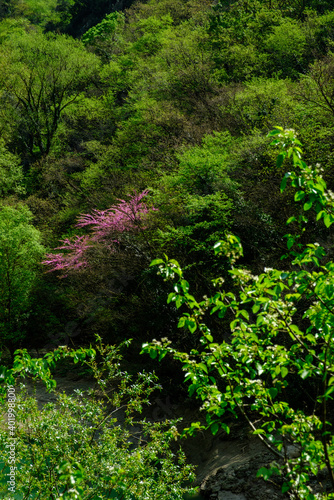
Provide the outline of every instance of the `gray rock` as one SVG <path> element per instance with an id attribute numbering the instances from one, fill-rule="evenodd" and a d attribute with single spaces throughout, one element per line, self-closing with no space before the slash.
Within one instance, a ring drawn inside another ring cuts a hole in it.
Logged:
<path id="1" fill-rule="evenodd" d="M 221 491 L 220 491 L 218 496 L 218 500 L 246 500 L 246 497 L 242 494 L 236 494 L 229 491 L 223 490 Z"/>

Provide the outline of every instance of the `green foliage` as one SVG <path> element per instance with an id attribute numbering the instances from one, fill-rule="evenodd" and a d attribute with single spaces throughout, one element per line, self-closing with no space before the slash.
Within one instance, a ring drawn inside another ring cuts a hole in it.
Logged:
<path id="1" fill-rule="evenodd" d="M 98 61 L 95 55 L 86 52 L 81 43 L 64 36 L 45 35 L 38 33 L 15 34 L 1 45 L 0 57 L 3 69 L 0 80 L 2 108 L 2 121 L 6 126 L 15 128 L 11 131 L 20 141 L 22 151 L 27 150 L 33 156 L 40 156 L 47 155 L 50 151 L 63 111 L 80 98 L 85 88 L 90 82 L 98 66 Z"/>
<path id="2" fill-rule="evenodd" d="M 163 177 L 161 182 L 162 186 L 161 190 L 166 190 L 169 197 L 189 194 L 192 195 L 205 195 L 214 193 L 226 187 L 230 182 L 226 170 L 226 161 L 229 155 L 229 150 L 233 142 L 232 138 L 228 132 L 217 133 L 205 136 L 202 141 L 202 147 L 197 146 L 187 149 L 182 154 L 178 154 L 179 164 L 177 171 L 172 174 L 168 174 Z"/>
<path id="3" fill-rule="evenodd" d="M 290 94 L 287 81 L 276 79 L 263 78 L 253 78 L 247 83 L 242 91 L 236 94 L 235 98 L 224 110 L 225 114 L 233 115 L 238 124 L 239 129 L 251 133 L 254 131 L 268 130 L 277 122 L 289 124 L 294 119 L 296 104 Z"/>
<path id="4" fill-rule="evenodd" d="M 0 337 L 1 345 L 9 348 L 12 353 L 15 346 L 24 335 L 24 327 L 25 317 L 28 311 L 31 290 L 36 278 L 37 266 L 44 253 L 44 249 L 41 243 L 41 236 L 38 230 L 31 225 L 32 215 L 25 205 L 17 208 L 2 206 L 0 210 Z"/>
<path id="5" fill-rule="evenodd" d="M 23 174 L 22 167 L 20 163 L 20 159 L 15 155 L 9 152 L 5 146 L 3 140 L 0 140 L 0 196 L 3 197 L 12 194 L 24 194 L 24 188 L 22 184 L 23 178 Z"/>
<path id="6" fill-rule="evenodd" d="M 229 133 L 215 133 L 204 138 L 202 147 L 197 146 L 186 150 L 178 155 L 179 165 L 174 173 L 164 175 L 161 179 L 159 187 L 155 194 L 155 202 L 159 207 L 159 215 L 161 226 L 157 236 L 156 241 L 164 252 L 172 253 L 186 265 L 202 267 L 202 272 L 212 272 L 211 251 L 212 244 L 223 235 L 225 230 L 233 225 L 233 202 L 229 195 L 235 188 L 227 176 L 226 167 L 226 160 L 233 141 Z"/>
<path id="7" fill-rule="evenodd" d="M 153 16 L 147 17 L 149 18 L 139 20 L 136 24 L 136 29 L 139 35 L 132 46 L 132 51 L 139 53 L 145 56 L 152 55 L 159 51 L 162 46 L 162 41 L 165 34 L 164 31 L 169 29 L 173 22 L 173 20 L 170 15 L 165 15 L 160 18 Z"/>
<path id="8" fill-rule="evenodd" d="M 125 20 L 124 14 L 117 12 L 108 15 L 102 20 L 102 22 L 91 28 L 82 36 L 82 41 L 86 46 L 90 46 L 94 49 L 96 53 L 108 61 L 111 58 L 113 46 L 117 46 L 118 51 L 121 45 L 121 38 Z"/>
<path id="9" fill-rule="evenodd" d="M 334 67 L 334 55 L 330 52 L 327 56 L 315 62 L 310 68 L 308 74 L 304 75 L 301 80 L 295 91 L 296 96 L 301 102 L 305 103 L 307 107 L 318 114 L 329 115 L 331 121 L 334 114 L 334 87 L 333 83 Z"/>
<path id="10" fill-rule="evenodd" d="M 38 360 L 31 359 L 25 350 L 16 355 L 13 373 L 30 373 L 45 379 L 49 384 L 53 381 L 49 373 L 37 371 L 37 366 L 52 366 L 61 358 L 72 359 L 76 365 L 81 363 L 87 366 L 95 379 L 98 388 L 86 394 L 77 390 L 75 395 L 56 394 L 56 402 L 45 404 L 41 410 L 35 398 L 16 387 L 15 415 L 16 459 L 16 493 L 28 499 L 48 498 L 74 500 L 119 498 L 131 500 L 149 500 L 165 498 L 182 500 L 184 492 L 190 490 L 182 485 L 193 478 L 192 467 L 185 464 L 185 456 L 176 444 L 179 437 L 177 421 L 149 423 L 144 419 L 138 422 L 133 419 L 142 413 L 143 406 L 149 402 L 149 397 L 157 387 L 155 375 L 144 372 L 134 378 L 120 369 L 121 356 L 118 348 L 103 345 L 99 339 L 96 348 L 73 350 L 61 348 Z M 1 472 L 2 478 L 8 473 L 9 455 L 5 450 L 1 455 L 5 465 Z M 0 429 L 0 445 L 4 450 L 8 437 L 7 430 Z M 3 495 L 8 495 L 8 484 L 0 486 Z M 3 404 L 2 417 L 7 409 Z"/>
<path id="11" fill-rule="evenodd" d="M 305 65 L 303 60 L 305 51 L 306 41 L 306 34 L 302 26 L 301 26 L 295 21 L 284 19 L 278 26 L 274 27 L 273 32 L 264 41 L 265 47 L 270 55 L 270 59 L 269 59 L 274 71 L 279 72 L 283 78 L 286 77 L 296 78 L 299 72 L 303 72 L 305 68 Z"/>
<path id="12" fill-rule="evenodd" d="M 22 36 L 30 26 L 30 24 L 28 20 L 21 18 L 17 19 L 13 18 L 7 18 L 0 21 L 0 44 L 9 39 L 17 34 Z"/>
<path id="13" fill-rule="evenodd" d="M 28 19 L 31 23 L 39 25 L 45 27 L 49 23 L 57 23 L 59 20 L 59 15 L 56 8 L 57 6 L 58 0 L 25 0 L 24 2 L 16 0 L 13 4 L 14 4 L 14 8 L 11 15 L 17 17 L 23 17 Z"/>
<path id="14" fill-rule="evenodd" d="M 293 170 L 286 173 L 280 186 L 283 192 L 289 183 L 295 191 L 295 201 L 303 204 L 303 213 L 288 220 L 299 232 L 286 235 L 289 265 L 282 269 L 266 269 L 257 277 L 247 269 L 236 266 L 236 261 L 243 254 L 239 238 L 229 235 L 215 245 L 215 253 L 225 255 L 230 261 L 230 274 L 234 281 L 234 292 L 224 290 L 222 277 L 214 280 L 217 290 L 215 294 L 198 301 L 190 292 L 190 288 L 177 261 L 157 258 L 151 265 L 158 265 L 160 274 L 174 282 L 174 291 L 169 294 L 168 301 L 178 308 L 187 306 L 188 311 L 180 317 L 178 326 L 201 336 L 201 347 L 183 353 L 172 347 L 167 339 L 143 345 L 143 351 L 160 360 L 168 354 L 182 363 L 190 395 L 195 394 L 202 400 L 202 406 L 207 415 L 207 425 L 215 434 L 219 427 L 229 431 L 223 417 L 228 412 L 236 416 L 243 415 L 253 432 L 278 459 L 270 469 L 262 468 L 257 474 L 268 480 L 272 474 L 280 475 L 283 481 L 282 492 L 289 491 L 293 498 L 310 500 L 332 498 L 332 493 L 327 494 L 321 487 L 319 478 L 315 488 L 314 483 L 319 471 L 325 468 L 328 480 L 334 490 L 334 442 L 333 423 L 330 412 L 334 380 L 333 313 L 334 263 L 326 257 L 324 249 L 317 243 L 302 244 L 300 238 L 309 221 L 322 220 L 328 229 L 334 222 L 333 194 L 328 190 L 319 166 L 308 166 L 302 159 L 301 144 L 293 130 L 277 127 L 268 135 L 274 139 L 272 144 L 279 148 L 277 163 L 278 169 L 290 157 L 293 164 Z M 209 329 L 205 318 L 209 314 L 230 320 L 230 339 L 219 343 Z M 304 397 L 298 399 L 293 395 L 296 385 Z"/>

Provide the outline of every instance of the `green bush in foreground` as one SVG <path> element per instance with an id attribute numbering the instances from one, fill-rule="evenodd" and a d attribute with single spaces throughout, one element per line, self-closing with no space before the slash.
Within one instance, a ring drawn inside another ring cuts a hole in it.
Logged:
<path id="1" fill-rule="evenodd" d="M 304 203 L 299 216 L 291 217 L 287 222 L 298 228 L 298 234 L 287 234 L 287 252 L 284 269 L 265 269 L 261 275 L 255 276 L 245 269 L 234 265 L 243 252 L 239 239 L 229 234 L 226 239 L 215 244 L 215 253 L 227 256 L 230 262 L 230 273 L 235 283 L 234 292 L 223 290 L 223 278 L 213 280 L 218 293 L 199 301 L 189 293 L 189 284 L 183 277 L 183 272 L 176 260 L 156 259 L 150 265 L 158 265 L 160 274 L 174 282 L 174 291 L 169 294 L 168 302 L 189 310 L 180 317 L 178 326 L 200 336 L 201 349 L 182 352 L 174 349 L 167 338 L 144 345 L 143 351 L 160 360 L 168 353 L 182 363 L 190 395 L 195 394 L 202 400 L 208 424 L 214 435 L 221 428 L 229 432 L 225 417 L 243 415 L 253 432 L 277 457 L 269 469 L 262 467 L 257 475 L 279 482 L 293 500 L 334 499 L 334 437 L 332 416 L 334 384 L 334 262 L 326 258 L 325 251 L 318 243 L 302 244 L 300 237 L 308 223 L 322 220 L 328 229 L 334 222 L 334 194 L 328 191 L 319 166 L 308 166 L 302 159 L 302 150 L 293 130 L 277 127 L 268 135 L 274 138 L 273 144 L 280 148 L 276 166 L 281 166 L 286 157 L 293 159 L 293 171 L 286 173 L 281 184 L 282 192 L 288 183 L 296 189 L 295 201 Z M 202 318 L 209 313 L 230 319 L 230 340 L 217 343 Z M 191 434 L 201 426 L 197 421 L 187 431 Z"/>
<path id="2" fill-rule="evenodd" d="M 142 405 L 148 402 L 149 395 L 157 388 L 156 377 L 148 373 L 140 373 L 135 380 L 119 369 L 120 355 L 116 347 L 104 346 L 100 343 L 96 352 L 93 348 L 74 351 L 64 348 L 60 348 L 42 359 L 32 360 L 25 350 L 17 355 L 12 372 L 27 371 L 51 383 L 49 368 L 58 358 L 71 357 L 76 362 L 83 362 L 93 371 L 98 388 L 87 395 L 78 391 L 73 397 L 58 393 L 56 402 L 45 404 L 40 410 L 36 399 L 16 389 L 15 414 L 15 426 L 1 427 L 0 434 L 1 455 L 3 462 L 0 468 L 0 494 L 1 498 L 45 500 L 103 500 L 108 499 L 127 500 L 182 499 L 187 488 L 182 487 L 193 479 L 192 467 L 185 464 L 185 458 L 175 442 L 178 437 L 176 422 L 133 422 L 134 414 L 142 412 Z M 12 442 L 9 436 L 13 431 L 15 436 L 15 463 L 7 445 Z M 11 464 L 16 466 L 14 486 L 7 484 Z M 5 414 L 9 408 L 4 404 L 1 413 L 2 421 L 6 422 Z M 97 363 L 98 358 L 102 359 L 102 363 Z"/>

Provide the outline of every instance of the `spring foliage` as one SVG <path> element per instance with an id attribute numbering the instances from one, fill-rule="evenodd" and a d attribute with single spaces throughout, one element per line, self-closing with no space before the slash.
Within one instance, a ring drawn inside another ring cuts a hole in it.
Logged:
<path id="1" fill-rule="evenodd" d="M 281 269 L 265 268 L 262 274 L 256 276 L 246 269 L 235 264 L 242 255 L 242 247 L 238 238 L 232 235 L 215 245 L 215 255 L 223 254 L 230 262 L 230 274 L 234 281 L 234 291 L 224 290 L 222 277 L 213 280 L 218 292 L 199 301 L 190 292 L 190 285 L 184 278 L 182 270 L 176 260 L 157 259 L 150 265 L 158 265 L 160 274 L 174 282 L 174 291 L 169 294 L 168 302 L 179 308 L 186 306 L 189 311 L 180 317 L 178 326 L 200 336 L 200 348 L 182 352 L 172 347 L 167 339 L 143 345 L 143 351 L 161 359 L 168 354 L 181 362 L 190 394 L 196 394 L 202 401 L 202 408 L 206 412 L 208 425 L 214 434 L 221 428 L 229 432 L 225 414 L 243 415 L 253 432 L 277 456 L 270 469 L 262 468 L 258 474 L 266 479 L 279 475 L 283 481 L 282 491 L 290 493 L 291 498 L 309 500 L 334 498 L 334 493 L 325 493 L 318 475 L 325 467 L 328 480 L 334 490 L 334 434 L 330 415 L 334 385 L 334 263 L 326 257 L 325 250 L 317 243 L 301 243 L 301 237 L 307 224 L 315 219 L 330 228 L 334 221 L 334 195 L 328 190 L 319 165 L 309 166 L 302 160 L 302 149 L 294 131 L 277 127 L 268 135 L 275 140 L 271 143 L 280 149 L 277 161 L 278 169 L 288 157 L 292 159 L 293 170 L 286 173 L 281 184 L 281 191 L 286 190 L 288 182 L 295 191 L 295 202 L 304 204 L 300 215 L 289 218 L 288 223 L 294 225 L 296 232 L 286 235 L 288 251 Z M 208 314 L 230 319 L 230 340 L 218 342 L 214 334 L 206 325 L 204 317 Z M 303 398 L 292 397 L 294 386 L 303 393 Z M 196 422 L 187 430 L 191 434 L 200 426 Z M 290 446 L 299 451 L 292 457 L 289 453 Z"/>

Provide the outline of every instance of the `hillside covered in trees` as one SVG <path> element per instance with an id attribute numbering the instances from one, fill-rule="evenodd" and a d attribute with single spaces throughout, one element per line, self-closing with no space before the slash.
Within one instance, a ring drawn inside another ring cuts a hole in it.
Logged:
<path id="1" fill-rule="evenodd" d="M 135 412 L 159 383 L 142 369 L 157 371 L 164 389 L 186 397 L 181 366 L 186 372 L 191 394 L 198 394 L 209 416 L 206 421 L 214 434 L 221 428 L 228 430 L 224 415 L 241 414 L 255 432 L 273 448 L 284 465 L 262 470 L 263 478 L 278 477 L 284 493 L 294 499 L 334 498 L 334 445 L 332 441 L 334 364 L 331 330 L 334 326 L 333 289 L 334 153 L 334 8 L 331 0 L 118 0 L 4 0 L 0 6 L 0 331 L 3 380 L 25 369 L 48 380 L 51 358 L 38 366 L 27 356 L 13 362 L 16 349 L 27 349 L 84 362 L 90 373 L 119 387 L 118 400 L 104 394 L 113 409 L 130 400 L 129 408 Z M 106 483 L 108 454 L 100 448 L 88 451 L 105 417 L 97 399 L 93 411 L 88 400 L 73 411 L 87 413 L 73 425 L 84 437 L 85 461 L 102 463 L 94 493 L 94 476 L 87 477 L 77 462 L 60 464 L 60 455 L 55 454 L 60 487 L 47 489 L 47 471 L 21 490 L 23 499 L 181 498 L 190 473 L 180 455 L 177 469 L 170 445 L 178 432 L 174 424 L 168 429 L 147 429 L 149 446 L 142 446 L 146 473 L 143 490 L 133 491 L 129 477 L 116 487 Z M 119 467 L 141 478 L 127 435 L 110 436 L 107 431 L 100 432 L 105 448 L 124 455 Z M 66 421 L 69 402 L 63 399 L 64 414 L 57 423 L 68 431 L 68 457 L 74 454 Z M 285 448 L 292 441 L 302 451 L 291 465 Z M 131 339 L 131 345 L 122 352 L 129 375 L 124 374 L 118 346 Z M 23 421 L 39 408 L 21 409 Z M 317 474 L 324 466 L 328 472 L 322 486 Z M 78 486 L 77 497 L 70 489 L 71 477 Z M 94 435 L 88 435 L 90 418 L 95 422 Z M 57 448 L 55 442 L 44 439 L 43 446 Z M 164 465 L 155 457 L 167 453 Z M 46 428 L 53 416 L 44 414 Z M 33 459 L 23 454 L 22 465 Z M 171 486 L 164 483 L 169 474 Z"/>

